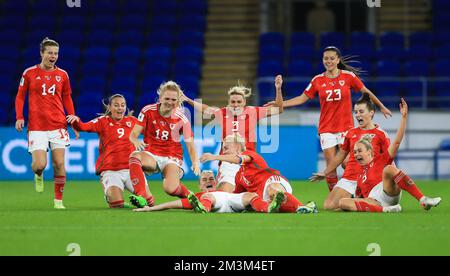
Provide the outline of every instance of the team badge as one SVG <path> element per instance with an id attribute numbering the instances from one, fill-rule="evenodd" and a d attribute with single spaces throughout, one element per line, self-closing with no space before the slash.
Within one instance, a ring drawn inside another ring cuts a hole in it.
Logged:
<path id="1" fill-rule="evenodd" d="M 169 128 L 173 130 L 175 128 L 175 124 L 170 124 L 169 126 L 171 127 Z"/>
<path id="2" fill-rule="evenodd" d="M 61 77 L 59 76 L 54 77 L 56 78 L 57 82 L 60 82 L 61 81 Z"/>
<path id="3" fill-rule="evenodd" d="M 343 86 L 345 85 L 345 80 L 340 80 L 339 83 L 342 87 Z"/>
<path id="4" fill-rule="evenodd" d="M 131 122 L 126 122 L 127 127 L 131 128 Z"/>

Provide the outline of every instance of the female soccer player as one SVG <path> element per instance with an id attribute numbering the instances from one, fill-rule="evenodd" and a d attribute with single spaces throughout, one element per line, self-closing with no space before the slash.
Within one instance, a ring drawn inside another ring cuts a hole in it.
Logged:
<path id="1" fill-rule="evenodd" d="M 248 192 L 257 194 L 258 202 L 251 201 L 252 208 L 259 212 L 266 212 L 269 207 L 269 202 L 277 202 L 271 211 L 275 209 L 280 212 L 306 212 L 302 203 L 292 195 L 292 188 L 288 181 L 281 175 L 279 171 L 269 168 L 264 159 L 254 151 L 246 150 L 246 143 L 242 136 L 236 133 L 226 137 L 223 142 L 223 154 L 219 155 L 215 155 L 208 153 L 203 154 L 199 161 L 204 162 L 216 160 L 240 165 L 240 169 L 236 175 L 236 185 L 234 193 L 238 193 Z M 305 206 L 307 212 L 318 212 L 314 202 L 310 205 Z M 206 202 L 201 202 L 207 209 L 214 203 L 204 195 L 201 199 L 206 199 Z"/>
<path id="2" fill-rule="evenodd" d="M 56 41 L 46 38 L 40 44 L 41 63 L 25 70 L 22 76 L 15 101 L 16 119 L 15 127 L 18 132 L 23 131 L 25 124 L 23 111 L 27 90 L 29 94 L 28 150 L 32 156 L 32 169 L 35 174 L 35 187 L 37 192 L 43 192 L 44 188 L 43 172 L 47 164 L 47 152 L 50 147 L 52 154 L 52 161 L 54 173 L 54 208 L 59 209 L 65 209 L 63 202 L 63 192 L 66 181 L 66 172 L 64 163 L 65 157 L 65 148 L 70 145 L 70 141 L 67 126 L 65 110 L 70 115 L 74 115 L 74 107 L 71 95 L 71 88 L 68 73 L 55 65 L 58 59 L 59 45 Z"/>
<path id="3" fill-rule="evenodd" d="M 136 194 L 141 197 L 130 196 L 132 203 L 138 207 L 142 207 L 146 205 L 154 206 L 154 199 L 148 188 L 144 172 L 151 174 L 156 173 L 161 173 L 163 178 L 163 188 L 167 194 L 184 198 L 191 192 L 180 182 L 184 172 L 182 168 L 183 162 L 183 152 L 179 134 L 183 134 L 185 143 L 192 163 L 192 169 L 195 175 L 199 175 L 199 164 L 190 123 L 180 107 L 182 102 L 182 91 L 177 83 L 169 81 L 160 85 L 158 90 L 159 102 L 145 106 L 140 113 L 136 124 L 133 129 L 129 138 L 136 150 L 130 155 L 129 162 L 130 175 L 134 188 Z M 142 131 L 144 131 L 144 141 L 137 140 Z M 141 200 L 143 196 L 146 200 Z"/>
<path id="4" fill-rule="evenodd" d="M 234 133 L 238 133 L 246 139 L 246 146 L 248 150 L 256 151 L 256 139 L 255 129 L 259 120 L 266 117 L 278 114 L 283 112 L 282 103 L 283 101 L 281 89 L 283 80 L 279 74 L 275 79 L 276 96 L 274 104 L 274 107 L 262 107 L 246 106 L 246 99 L 251 96 L 251 90 L 243 86 L 237 86 L 233 87 L 228 91 L 229 99 L 228 106 L 221 108 L 211 107 L 205 104 L 193 101 L 184 95 L 184 99 L 197 110 L 201 111 L 204 115 L 212 116 L 219 121 L 222 131 L 222 140 L 229 135 Z M 222 162 L 219 164 L 218 179 L 218 189 L 227 192 L 232 192 L 235 187 L 235 175 L 239 169 L 238 165 L 227 162 Z"/>
<path id="5" fill-rule="evenodd" d="M 201 192 L 188 194 L 188 197 L 173 201 L 164 203 L 154 206 L 146 206 L 142 208 L 138 208 L 133 211 L 138 212 L 145 212 L 162 211 L 172 209 L 193 209 L 197 212 L 206 213 L 210 212 L 219 213 L 238 213 L 247 210 L 251 210 L 252 204 L 254 205 L 261 200 L 257 194 L 247 192 L 239 194 L 228 193 L 223 191 L 216 191 L 217 182 L 212 171 L 202 171 L 199 180 L 199 187 Z M 256 209 L 256 211 L 265 212 L 275 211 L 280 202 L 274 202 L 271 204 L 265 203 L 269 206 L 264 210 Z"/>
<path id="6" fill-rule="evenodd" d="M 338 150 L 338 145 L 343 143 L 343 133 L 354 126 L 351 109 L 352 104 L 351 97 L 351 89 L 364 93 L 369 95 L 372 101 L 378 106 L 385 117 L 392 116 L 391 111 L 385 107 L 373 93 L 368 89 L 364 85 L 358 77 L 360 72 L 357 68 L 347 65 L 349 61 L 347 57 L 342 57 L 340 50 L 333 45 L 324 49 L 323 54 L 323 64 L 326 70 L 325 72 L 314 77 L 302 95 L 283 102 L 283 106 L 286 107 L 301 105 L 313 98 L 318 94 L 321 108 L 320 112 L 319 131 L 321 146 L 327 166 L 336 155 Z M 326 179 L 330 192 L 338 180 L 336 170 L 332 170 L 327 176 Z M 266 105 L 273 105 L 272 101 Z"/>
<path id="7" fill-rule="evenodd" d="M 339 208 L 345 211 L 370 212 L 401 212 L 401 207 L 399 204 L 402 190 L 405 190 L 418 200 L 425 210 L 438 206 L 441 200 L 440 196 L 436 198 L 431 198 L 424 196 L 411 178 L 402 171 L 391 164 L 402 141 L 406 129 L 406 125 L 408 109 L 406 102 L 401 98 L 400 109 L 402 117 L 395 139 L 390 145 L 387 151 L 375 157 L 374 156 L 374 149 L 372 145 L 372 137 L 368 135 L 365 136 L 356 143 L 354 147 L 354 154 L 357 161 L 363 168 L 357 180 L 358 190 L 356 194 L 364 198 L 344 198 L 339 201 Z"/>
<path id="8" fill-rule="evenodd" d="M 71 115 L 67 116 L 68 123 L 72 124 L 73 128 L 79 131 L 92 132 L 99 134 L 99 148 L 100 154 L 96 163 L 96 174 L 100 176 L 100 180 L 102 184 L 106 199 L 110 208 L 121 208 L 128 207 L 128 204 L 124 202 L 123 192 L 125 188 L 133 194 L 134 189 L 130 179 L 129 166 L 129 156 L 134 151 L 134 147 L 128 138 L 137 120 L 136 118 L 132 116 L 132 111 L 127 111 L 126 99 L 120 94 L 116 94 L 109 97 L 108 104 L 104 104 L 106 110 L 103 115 L 87 123 L 83 123 L 77 116 Z"/>
<path id="9" fill-rule="evenodd" d="M 390 142 L 387 134 L 376 124 L 372 121 L 375 113 L 375 105 L 370 99 L 368 94 L 364 94 L 356 103 L 354 108 L 355 118 L 359 126 L 349 129 L 345 136 L 344 142 L 341 146 L 339 151 L 322 173 L 317 173 L 310 178 L 311 181 L 318 181 L 324 179 L 329 172 L 333 171 L 349 156 L 348 162 L 346 165 L 344 173 L 342 177 L 329 194 L 324 203 L 324 209 L 329 210 L 334 210 L 339 208 L 339 199 L 352 197 L 355 193 L 357 185 L 357 180 L 361 167 L 357 162 L 353 153 L 354 145 L 365 135 L 370 135 L 372 138 L 372 143 L 374 158 L 387 151 Z"/>

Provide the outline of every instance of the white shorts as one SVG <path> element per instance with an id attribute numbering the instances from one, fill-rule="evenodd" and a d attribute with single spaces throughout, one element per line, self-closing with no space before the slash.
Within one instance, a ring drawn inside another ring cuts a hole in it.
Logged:
<path id="1" fill-rule="evenodd" d="M 70 140 L 68 132 L 66 129 L 57 129 L 59 130 L 45 131 L 28 131 L 28 152 L 32 153 L 33 151 L 40 150 L 48 151 L 50 147 L 51 150 L 58 149 L 64 149 L 70 145 Z"/>
<path id="2" fill-rule="evenodd" d="M 244 206 L 242 201 L 243 193 L 237 194 L 230 193 L 218 191 L 216 192 L 211 192 L 210 194 L 214 196 L 215 200 L 215 203 L 212 212 L 219 213 L 239 213 L 245 210 L 246 209 Z"/>
<path id="3" fill-rule="evenodd" d="M 124 189 L 128 190 L 129 192 L 134 193 L 134 188 L 131 181 L 130 176 L 129 169 L 123 169 L 125 170 L 115 171 L 103 171 L 100 175 L 100 182 L 102 183 L 105 196 L 109 188 L 114 186 L 124 191 Z"/>
<path id="4" fill-rule="evenodd" d="M 337 187 L 342 189 L 346 191 L 352 195 L 355 195 L 357 186 L 357 181 L 353 181 L 343 178 L 342 177 L 334 187 L 335 188 Z"/>
<path id="5" fill-rule="evenodd" d="M 343 132 L 338 132 L 340 133 L 321 133 L 320 136 L 320 141 L 322 150 L 323 150 L 334 147 L 338 145 L 343 144 L 344 140 L 345 137 Z"/>
<path id="6" fill-rule="evenodd" d="M 184 175 L 184 171 L 182 167 L 183 165 L 183 161 L 177 158 L 172 157 L 168 157 L 158 156 L 151 153 L 147 151 L 143 151 L 143 153 L 145 153 L 152 157 L 156 162 L 157 164 L 157 171 L 155 172 L 150 173 L 146 172 L 146 174 L 150 175 L 154 173 L 162 173 L 167 165 L 170 164 L 174 164 L 178 167 L 180 168 L 179 178 L 181 179 Z"/>
<path id="7" fill-rule="evenodd" d="M 383 182 L 381 182 L 375 186 L 371 191 L 368 196 L 368 198 L 371 198 L 376 200 L 384 207 L 392 206 L 395 205 L 399 203 L 401 198 L 401 193 L 397 196 L 392 197 L 386 194 L 383 189 Z"/>
<path id="8" fill-rule="evenodd" d="M 272 176 L 266 181 L 263 194 L 263 200 L 265 201 L 269 201 L 270 199 L 268 189 L 269 189 L 269 185 L 276 183 L 281 184 L 285 189 L 288 193 L 292 194 L 292 188 L 289 182 L 288 182 L 283 178 L 279 176 L 274 176 L 276 175 Z"/>
<path id="9" fill-rule="evenodd" d="M 226 162 L 222 162 L 218 169 L 217 180 L 218 185 L 225 182 L 231 184 L 235 187 L 235 177 L 240 168 L 240 165 Z"/>

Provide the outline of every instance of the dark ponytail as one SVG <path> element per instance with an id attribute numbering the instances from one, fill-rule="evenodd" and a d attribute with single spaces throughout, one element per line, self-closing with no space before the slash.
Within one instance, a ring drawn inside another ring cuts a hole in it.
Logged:
<path id="1" fill-rule="evenodd" d="M 355 75 L 360 76 L 366 72 L 361 68 L 348 65 L 348 63 L 360 63 L 359 61 L 352 59 L 356 57 L 357 56 L 350 55 L 342 56 L 341 52 L 337 47 L 333 46 L 328 46 L 323 50 L 323 54 L 324 53 L 328 51 L 334 51 L 337 55 L 340 60 L 339 64 L 337 65 L 338 69 L 345 70 L 349 71 L 354 73 Z"/>
<path id="2" fill-rule="evenodd" d="M 368 110 L 371 111 L 376 111 L 376 106 L 371 99 L 368 93 L 362 93 L 362 95 L 357 101 L 355 104 L 357 105 L 361 104 L 365 104 L 366 105 Z"/>

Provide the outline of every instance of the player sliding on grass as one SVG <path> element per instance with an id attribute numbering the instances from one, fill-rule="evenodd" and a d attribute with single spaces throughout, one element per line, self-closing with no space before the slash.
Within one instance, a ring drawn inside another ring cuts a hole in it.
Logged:
<path id="1" fill-rule="evenodd" d="M 401 121 L 394 141 L 390 145 L 387 151 L 374 157 L 374 148 L 372 145 L 372 138 L 369 134 L 363 137 L 354 145 L 354 156 L 358 163 L 363 167 L 357 181 L 357 195 L 364 198 L 344 198 L 339 200 L 339 209 L 346 211 L 369 212 L 401 212 L 401 207 L 399 204 L 402 190 L 405 190 L 418 200 L 425 210 L 438 206 L 441 200 L 440 196 L 436 198 L 431 198 L 424 196 L 411 178 L 399 169 L 392 165 L 393 160 L 402 141 L 406 128 L 408 109 L 407 104 L 402 97 L 400 105 Z M 324 178 L 324 174 L 315 174 L 315 180 L 319 180 Z"/>
<path id="2" fill-rule="evenodd" d="M 59 45 L 56 41 L 46 38 L 40 44 L 41 63 L 25 70 L 22 76 L 15 101 L 16 121 L 15 127 L 18 132 L 23 131 L 25 124 L 23 110 L 27 92 L 29 93 L 28 150 L 32 157 L 32 169 L 35 174 L 35 187 L 37 192 L 44 192 L 44 184 L 43 173 L 47 164 L 47 153 L 50 147 L 52 154 L 52 161 L 54 173 L 54 209 L 65 209 L 62 201 L 64 188 L 66 182 L 65 157 L 65 148 L 70 145 L 70 141 L 67 126 L 65 110 L 70 115 L 75 114 L 73 102 L 71 96 L 72 92 L 69 79 L 68 73 L 55 65 L 58 59 Z"/>
<path id="3" fill-rule="evenodd" d="M 269 168 L 264 159 L 254 151 L 246 150 L 246 144 L 244 138 L 237 133 L 225 137 L 223 142 L 222 155 L 215 155 L 208 153 L 203 154 L 200 160 L 201 162 L 214 161 L 214 160 L 227 162 L 241 165 L 235 179 L 236 185 L 234 193 L 241 193 L 245 192 L 256 193 L 261 200 L 250 202 L 253 209 L 259 212 L 267 212 L 269 207 L 269 202 L 274 201 L 280 203 L 276 207 L 276 211 L 283 212 L 302 212 L 309 213 L 318 212 L 314 202 L 309 203 L 305 206 L 297 199 L 292 194 L 292 188 L 288 181 L 281 175 L 279 171 Z M 206 211 L 210 210 L 213 203 L 206 193 L 200 200 Z"/>
<path id="4" fill-rule="evenodd" d="M 247 210 L 252 210 L 252 205 L 258 204 L 261 200 L 257 194 L 248 192 L 239 194 L 235 194 L 216 190 L 217 184 L 216 180 L 212 171 L 202 171 L 199 180 L 199 186 L 200 192 L 194 194 L 192 193 L 186 198 L 160 204 L 152 207 L 146 206 L 142 208 L 135 209 L 136 212 L 144 212 L 161 211 L 171 209 L 193 209 L 197 212 L 206 213 L 206 212 L 225 213 L 238 213 Z M 262 212 L 272 212 L 276 211 L 280 204 L 283 197 L 279 196 L 278 201 L 274 201 Z M 201 203 L 206 201 L 206 207 Z"/>
<path id="5" fill-rule="evenodd" d="M 102 183 L 105 196 L 110 208 L 119 208 L 130 207 L 124 201 L 123 192 L 125 188 L 133 194 L 134 189 L 130 179 L 128 156 L 134 151 L 134 147 L 128 138 L 137 120 L 129 110 L 126 116 L 127 110 L 126 100 L 123 95 L 115 94 L 110 97 L 107 105 L 104 104 L 106 111 L 103 115 L 87 123 L 83 123 L 77 116 L 71 115 L 67 116 L 68 123 L 72 124 L 73 128 L 79 131 L 92 132 L 99 134 L 99 148 L 100 154 L 96 163 L 96 174 L 100 176 L 100 182 Z"/>
<path id="6" fill-rule="evenodd" d="M 357 178 L 360 172 L 361 167 L 356 160 L 353 151 L 355 144 L 365 135 L 369 135 L 373 138 L 372 141 L 373 153 L 375 158 L 388 150 L 390 141 L 386 133 L 376 124 L 372 121 L 375 113 L 375 106 L 368 94 L 363 94 L 361 98 L 356 103 L 354 109 L 355 118 L 359 125 L 351 129 L 346 132 L 344 142 L 340 147 L 340 149 L 336 156 L 332 159 L 327 167 L 323 172 L 323 175 L 327 175 L 338 167 L 349 156 L 343 176 L 333 188 L 333 189 L 328 195 L 324 203 L 324 209 L 329 210 L 339 209 L 339 200 L 343 198 L 349 198 L 355 195 L 357 184 Z M 315 179 L 314 175 L 311 180 Z"/>
<path id="7" fill-rule="evenodd" d="M 170 195 L 185 198 L 190 192 L 180 181 L 184 173 L 182 168 L 183 162 L 183 152 L 180 137 L 182 134 L 192 163 L 192 169 L 195 175 L 199 175 L 199 163 L 193 140 L 193 135 L 190 123 L 180 107 L 182 102 L 182 91 L 177 83 L 169 81 L 160 85 L 158 90 L 159 102 L 145 106 L 139 115 L 138 120 L 131 133 L 129 138 L 136 150 L 130 155 L 129 162 L 130 175 L 134 188 L 135 192 L 139 197 L 130 194 L 131 202 L 138 207 L 142 207 L 146 205 L 154 206 L 154 199 L 148 187 L 144 172 L 150 174 L 157 173 L 161 173 L 163 178 L 163 188 L 166 193 Z M 144 131 L 144 141 L 137 140 L 142 131 Z"/>
<path id="8" fill-rule="evenodd" d="M 209 116 L 213 116 L 220 124 L 222 131 L 222 140 L 229 135 L 234 133 L 238 133 L 247 140 L 245 144 L 248 150 L 256 151 L 256 144 L 257 138 L 255 133 L 255 129 L 259 120 L 270 116 L 278 114 L 283 112 L 282 103 L 283 101 L 281 89 L 282 83 L 282 78 L 279 74 L 275 79 L 276 97 L 273 107 L 262 107 L 246 106 L 246 99 L 251 96 L 251 91 L 249 88 L 239 85 L 231 88 L 228 92 L 229 98 L 227 107 L 219 108 L 210 106 L 193 101 L 184 95 L 184 100 L 196 109 Z M 218 189 L 224 191 L 233 192 L 235 185 L 235 176 L 240 167 L 239 165 L 226 162 L 219 162 L 218 179 Z"/>

